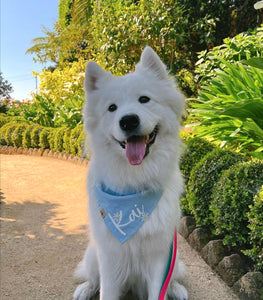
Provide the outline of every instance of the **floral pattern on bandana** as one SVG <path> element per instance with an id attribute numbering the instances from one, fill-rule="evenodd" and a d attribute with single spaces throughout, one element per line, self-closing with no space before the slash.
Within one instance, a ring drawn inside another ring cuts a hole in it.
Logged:
<path id="1" fill-rule="evenodd" d="M 137 232 L 154 210 L 163 194 L 163 190 L 153 191 L 147 190 L 142 192 L 138 192 L 121 194 L 115 192 L 109 189 L 106 189 L 104 185 L 95 185 L 94 192 L 101 215 L 107 227 L 114 236 L 122 243 L 128 240 L 131 236 Z"/>

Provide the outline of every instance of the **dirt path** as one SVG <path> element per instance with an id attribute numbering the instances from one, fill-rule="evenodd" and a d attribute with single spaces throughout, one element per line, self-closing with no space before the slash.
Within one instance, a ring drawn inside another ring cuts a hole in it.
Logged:
<path id="1" fill-rule="evenodd" d="M 47 300 L 51 299 L 62 300 L 72 299 L 72 294 L 76 286 L 72 275 L 77 264 L 82 258 L 88 239 L 86 232 L 86 200 L 85 185 L 87 168 L 72 163 L 49 158 L 18 155 L 0 155 L 1 179 L 1 237 L 0 268 L 1 300 Z M 224 283 L 211 270 L 183 238 L 179 237 L 179 246 L 181 259 L 185 262 L 187 272 L 183 283 L 189 291 L 189 300 L 234 300 L 238 299 Z"/>

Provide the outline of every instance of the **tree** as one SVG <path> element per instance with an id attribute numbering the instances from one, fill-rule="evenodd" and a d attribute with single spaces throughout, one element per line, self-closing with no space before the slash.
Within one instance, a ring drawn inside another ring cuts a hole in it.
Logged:
<path id="1" fill-rule="evenodd" d="M 254 8 L 254 4 L 256 0 L 210 0 L 179 0 L 180 3 L 185 7 L 186 13 L 185 17 L 188 17 L 189 24 L 193 24 L 199 20 L 208 16 L 216 21 L 215 34 L 215 38 L 214 45 L 218 45 L 222 44 L 223 39 L 227 37 L 232 37 L 242 32 L 246 31 L 250 28 L 254 29 L 257 25 L 257 12 Z M 203 50 L 204 48 L 200 49 L 199 41 L 197 38 L 194 42 L 193 48 L 197 51 Z"/>
<path id="2" fill-rule="evenodd" d="M 67 26 L 70 24 L 72 16 L 72 9 L 74 2 L 74 0 L 60 0 L 59 3 L 58 7 L 59 9 L 59 22 L 62 27 Z"/>
<path id="3" fill-rule="evenodd" d="M 48 28 L 43 27 L 43 32 L 46 36 L 33 39 L 31 42 L 34 45 L 26 51 L 26 54 L 34 54 L 33 61 L 43 63 L 51 62 L 60 67 L 81 59 L 89 59 L 89 53 L 86 49 L 88 45 L 88 41 L 89 35 L 87 27 L 83 27 L 73 23 L 65 27 L 61 26 L 60 21 L 54 24 L 53 31 L 46 29 Z"/>
<path id="4" fill-rule="evenodd" d="M 10 93 L 14 92 L 13 91 L 13 88 L 11 84 L 12 83 L 10 83 L 6 80 L 3 78 L 2 73 L 1 71 L 0 74 L 0 99 L 5 98 L 10 98 Z"/>

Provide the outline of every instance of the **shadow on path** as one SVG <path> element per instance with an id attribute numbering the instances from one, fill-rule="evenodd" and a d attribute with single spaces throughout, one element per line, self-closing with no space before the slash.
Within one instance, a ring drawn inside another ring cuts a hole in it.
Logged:
<path id="1" fill-rule="evenodd" d="M 3 199 L 1 205 L 1 256 L 0 260 L 1 264 L 1 299 L 71 299 L 71 297 L 65 297 L 65 295 L 72 295 L 75 287 L 73 277 L 74 270 L 78 263 L 81 259 L 86 246 L 87 240 L 86 234 L 67 234 L 63 230 L 52 227 L 51 219 L 56 217 L 56 211 L 59 205 L 48 202 L 40 203 L 29 201 L 22 203 L 15 202 L 8 205 Z M 3 193 L 1 198 L 4 199 Z M 15 289 L 19 286 L 19 290 Z"/>

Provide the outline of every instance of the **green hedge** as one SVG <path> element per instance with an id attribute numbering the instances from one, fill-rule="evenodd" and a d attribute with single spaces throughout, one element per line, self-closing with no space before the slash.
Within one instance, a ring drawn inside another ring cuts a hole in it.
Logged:
<path id="1" fill-rule="evenodd" d="M 254 263 L 255 269 L 259 271 L 263 272 L 263 184 L 258 194 L 254 196 L 253 204 L 249 206 L 250 209 L 248 213 L 248 217 L 249 225 L 248 224 L 249 232 L 249 240 L 251 245 L 251 249 L 244 251 L 243 250 L 244 254 L 251 258 Z"/>
<path id="2" fill-rule="evenodd" d="M 33 130 L 37 125 L 33 124 L 34 125 L 29 125 L 25 130 L 23 134 L 22 146 L 25 148 L 30 148 L 32 147 L 31 134 L 31 133 Z"/>
<path id="3" fill-rule="evenodd" d="M 30 134 L 31 140 L 31 147 L 33 148 L 37 148 L 41 147 L 39 145 L 39 138 L 40 134 L 43 129 L 43 127 L 36 125 L 32 130 Z"/>
<path id="4" fill-rule="evenodd" d="M 12 121 L 12 117 L 0 114 L 0 128 L 4 125 Z"/>
<path id="5" fill-rule="evenodd" d="M 212 151 L 215 147 L 211 144 L 202 138 L 194 137 L 195 138 L 191 138 L 185 142 L 187 148 L 186 149 L 181 158 L 180 164 L 180 168 L 184 176 L 185 182 L 185 184 L 187 184 L 190 176 L 191 171 L 195 166 L 207 153 Z"/>
<path id="6" fill-rule="evenodd" d="M 21 147 L 23 143 L 23 135 L 27 128 L 30 125 L 21 123 L 22 124 L 18 124 L 12 134 L 11 138 L 14 146 L 17 147 Z"/>
<path id="7" fill-rule="evenodd" d="M 84 136 L 82 135 L 83 131 L 83 125 L 78 125 L 71 131 L 70 140 L 70 153 L 74 154 L 72 155 L 82 156 L 82 144 Z"/>
<path id="8" fill-rule="evenodd" d="M 207 153 L 211 152 L 215 147 L 205 140 L 201 138 L 196 137 L 192 138 L 188 138 L 187 134 L 185 139 L 184 137 L 186 148 L 181 158 L 180 164 L 180 168 L 182 173 L 184 176 L 185 186 L 187 186 L 189 179 L 191 171 Z M 189 207 L 188 202 L 185 196 L 184 195 L 181 199 L 181 207 L 184 214 L 191 214 L 191 211 Z"/>
<path id="9" fill-rule="evenodd" d="M 12 135 L 18 125 L 14 123 L 7 123 L 6 125 L 8 126 L 4 126 L 6 129 L 4 134 L 5 141 L 7 145 L 14 146 L 13 140 L 12 139 Z"/>
<path id="10" fill-rule="evenodd" d="M 39 139 L 39 144 L 40 148 L 45 149 L 49 149 L 50 147 L 49 139 L 48 138 L 50 133 L 52 129 L 53 128 L 42 128 L 44 129 L 40 132 Z"/>
<path id="11" fill-rule="evenodd" d="M 190 176 L 187 187 L 186 196 L 187 205 L 188 205 L 191 212 L 194 216 L 198 225 L 203 225 L 210 226 L 212 222 L 212 215 L 209 209 L 213 189 L 217 183 L 223 171 L 227 169 L 236 163 L 245 160 L 245 157 L 229 151 L 225 151 L 220 149 L 216 149 L 204 156 L 200 161 L 192 170 Z"/>
<path id="12" fill-rule="evenodd" d="M 70 150 L 71 133 L 72 131 L 71 129 L 67 128 L 64 133 L 63 144 L 63 146 L 65 153 L 69 153 L 67 154 L 71 153 Z"/>
<path id="13" fill-rule="evenodd" d="M 64 150 L 63 143 L 64 145 L 64 136 L 66 129 L 65 127 L 62 127 L 55 130 L 54 137 L 54 150 L 59 152 L 63 152 Z"/>
<path id="14" fill-rule="evenodd" d="M 247 246 L 249 233 L 248 226 L 249 222 L 248 218 L 249 206 L 253 204 L 253 198 L 259 191 L 263 183 L 263 161 L 251 161 L 249 162 L 244 162 L 233 166 L 223 173 L 213 192 L 211 204 L 210 208 L 213 213 L 213 221 L 216 228 L 216 233 L 217 233 L 223 236 L 223 240 L 225 244 L 233 247 L 238 246 L 239 248 Z"/>
<path id="15" fill-rule="evenodd" d="M 21 123 L 15 123 L 11 122 L 3 125 L 0 129 L 0 144 L 4 145 L 20 147 L 29 148 L 38 148 L 49 149 L 74 155 L 81 157 L 83 157 L 83 146 L 84 134 L 83 125 L 78 125 L 72 130 L 66 127 L 54 128 L 45 127 L 34 124 L 30 125 Z"/>
<path id="16" fill-rule="evenodd" d="M 9 124 L 8 123 L 4 124 L 2 127 L 1 125 L 0 132 L 0 144 L 3 145 L 7 145 L 6 138 L 5 140 L 6 131 L 9 126 Z"/>

